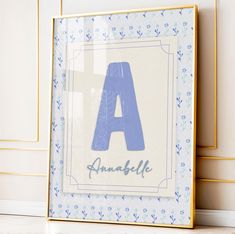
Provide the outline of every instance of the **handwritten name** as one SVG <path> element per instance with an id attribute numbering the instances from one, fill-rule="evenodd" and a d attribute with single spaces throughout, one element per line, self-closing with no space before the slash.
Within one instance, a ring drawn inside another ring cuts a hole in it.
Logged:
<path id="1" fill-rule="evenodd" d="M 148 173 L 152 171 L 152 169 L 149 165 L 149 160 L 140 160 L 137 166 L 133 166 L 129 165 L 131 164 L 130 160 L 127 160 L 123 166 L 108 167 L 103 165 L 102 166 L 102 161 L 100 157 L 97 157 L 91 165 L 87 165 L 87 169 L 89 170 L 89 178 L 91 179 L 94 174 L 97 175 L 100 173 L 114 173 L 121 172 L 126 176 L 131 173 L 136 173 L 134 174 L 141 176 L 143 179 L 146 172 L 147 173 Z"/>

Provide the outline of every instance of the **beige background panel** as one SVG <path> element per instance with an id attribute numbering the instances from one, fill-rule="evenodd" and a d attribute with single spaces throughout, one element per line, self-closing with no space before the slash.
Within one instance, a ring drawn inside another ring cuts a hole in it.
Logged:
<path id="1" fill-rule="evenodd" d="M 0 200 L 8 200 L 29 201 L 46 201 L 46 184 L 47 178 L 45 177 L 34 177 L 26 176 L 4 175 L 0 175 L 0 184 L 1 188 L 0 193 Z"/>
<path id="2" fill-rule="evenodd" d="M 200 209 L 224 210 L 235 210 L 235 195 L 234 197 L 235 191 L 235 184 L 223 183 L 211 183 L 198 181 L 197 184 L 197 208 Z"/>
<path id="3" fill-rule="evenodd" d="M 197 157 L 197 177 L 201 178 L 220 179 L 231 180 L 235 180 L 235 160 L 229 161 L 231 160 L 210 160 L 200 159 L 200 157 Z"/>
<path id="4" fill-rule="evenodd" d="M 130 2 L 131 1 L 121 0 L 117 5 L 115 0 L 103 0 L 99 1 L 99 4 L 94 4 L 94 0 L 88 0 L 84 1 L 80 0 L 62 0 L 63 4 L 63 14 L 71 14 L 102 11 L 111 11 L 123 9 L 130 9 L 154 7 L 167 6 L 191 4 L 198 4 L 199 8 L 199 58 L 199 63 L 198 102 L 198 125 L 197 144 L 204 146 L 215 146 L 214 137 L 216 133 L 215 124 L 215 102 L 214 95 L 215 75 L 214 57 L 215 53 L 214 48 L 214 26 L 215 0 L 185 0 L 181 1 L 175 0 L 147 0 L 149 1 L 142 0 L 138 0 Z M 203 39 L 207 37 L 207 41 Z"/>
<path id="5" fill-rule="evenodd" d="M 234 90 L 235 84 L 235 65 L 235 56 L 234 49 L 235 33 L 233 29 L 233 23 L 231 23 L 235 21 L 234 6 L 235 8 L 235 1 L 231 0 L 219 0 L 218 3 L 218 69 L 218 112 L 217 116 L 218 120 L 218 147 L 216 150 L 202 149 L 198 149 L 197 154 L 204 155 L 208 155 L 228 157 L 235 157 L 235 146 L 234 142 L 235 136 L 235 110 L 234 106 L 235 94 Z"/>
<path id="6" fill-rule="evenodd" d="M 0 173 L 3 172 L 8 172 L 27 173 L 46 174 L 47 172 L 47 164 L 48 152 L 46 151 L 34 151 L 36 152 L 28 151 L 0 151 Z"/>
<path id="7" fill-rule="evenodd" d="M 38 36 L 37 29 L 38 17 L 37 10 L 38 12 L 37 0 L 24 0 L 20 1 L 14 0 L 0 0 L 0 13 L 1 17 L 0 26 L 1 30 L 0 45 L 0 62 L 1 66 L 0 73 L 1 80 L 0 91 L 0 104 L 1 108 L 0 123 L 0 140 L 29 140 L 33 141 L 37 139 L 37 90 L 38 70 L 37 65 L 38 61 L 37 40 Z"/>

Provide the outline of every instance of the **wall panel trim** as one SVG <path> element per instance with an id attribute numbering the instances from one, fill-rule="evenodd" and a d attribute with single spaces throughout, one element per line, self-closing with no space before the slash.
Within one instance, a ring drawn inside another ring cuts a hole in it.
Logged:
<path id="1" fill-rule="evenodd" d="M 36 0 L 36 28 L 37 26 L 36 45 L 37 50 L 36 61 L 37 66 L 36 69 L 36 90 L 37 94 L 36 101 L 37 105 L 36 112 L 36 137 L 37 138 L 28 140 L 22 139 L 13 139 L 15 138 L 9 139 L 0 139 L 0 142 L 19 142 L 26 143 L 24 142 L 34 143 L 38 143 L 40 139 L 40 132 L 39 134 L 40 128 L 40 80 L 39 75 L 40 69 L 39 65 L 40 55 L 39 57 L 40 49 L 40 41 L 39 43 L 40 31 L 39 27 L 40 25 L 40 0 Z"/>

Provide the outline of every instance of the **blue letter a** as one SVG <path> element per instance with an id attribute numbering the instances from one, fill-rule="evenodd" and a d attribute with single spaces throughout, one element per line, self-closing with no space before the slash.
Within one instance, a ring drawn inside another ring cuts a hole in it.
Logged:
<path id="1" fill-rule="evenodd" d="M 125 62 L 118 63 L 110 63 L 108 67 L 103 89 L 99 111 L 93 140 L 92 145 L 92 150 L 103 151 L 108 150 L 111 133 L 115 131 L 120 131 L 124 132 L 127 148 L 127 149 L 131 151 L 135 151 L 144 150 L 145 147 L 144 142 L 142 129 L 139 115 L 137 105 L 133 82 L 130 68 L 129 63 Z M 115 117 L 115 113 L 117 97 L 119 95 L 121 103 L 122 117 Z"/>

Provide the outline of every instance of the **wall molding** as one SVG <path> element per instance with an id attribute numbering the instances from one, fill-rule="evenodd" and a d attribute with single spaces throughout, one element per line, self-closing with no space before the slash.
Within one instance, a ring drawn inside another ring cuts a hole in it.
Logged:
<path id="1" fill-rule="evenodd" d="M 196 212 L 196 221 L 197 225 L 219 226 L 230 227 L 235 227 L 235 211 L 216 210 L 209 210 L 201 209 L 197 209 Z"/>
<path id="2" fill-rule="evenodd" d="M 45 216 L 46 214 L 46 204 L 45 202 L 31 201 L 26 201 L 8 200 L 0 200 L 0 214 L 6 214 L 31 216 Z"/>
<path id="3" fill-rule="evenodd" d="M 0 200 L 0 214 L 6 214 L 32 216 L 44 217 L 46 213 L 46 202 L 27 201 L 5 200 Z M 196 212 L 196 224 L 199 225 L 218 226 L 231 227 L 235 227 L 235 211 L 215 210 L 209 210 L 197 209 Z"/>

